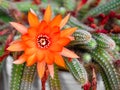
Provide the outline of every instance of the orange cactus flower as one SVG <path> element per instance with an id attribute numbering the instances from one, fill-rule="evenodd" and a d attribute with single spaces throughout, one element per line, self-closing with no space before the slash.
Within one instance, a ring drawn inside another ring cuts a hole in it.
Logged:
<path id="1" fill-rule="evenodd" d="M 67 23 L 68 20 L 70 15 L 68 14 L 63 20 L 61 15 L 58 15 L 51 20 L 51 8 L 49 5 L 46 10 L 44 15 L 43 20 L 40 21 L 34 11 L 33 12 L 32 8 L 28 14 L 28 19 L 30 26 L 27 28 L 24 26 L 18 23 L 14 22 L 10 22 L 11 25 L 17 30 L 21 33 L 21 38 L 18 40 L 13 41 L 7 49 L 7 50 L 12 51 L 24 51 L 24 53 L 17 59 L 19 60 L 15 60 L 13 63 L 17 64 L 21 64 L 25 62 L 26 62 L 27 66 L 30 66 L 34 64 L 35 63 L 37 63 L 37 70 L 40 78 L 42 78 L 44 74 L 45 68 L 47 65 L 50 74 L 52 78 L 54 75 L 54 69 L 53 64 L 55 63 L 60 66 L 65 67 L 65 63 L 61 55 L 72 58 L 79 58 L 75 53 L 71 51 L 64 47 L 65 46 L 72 40 L 73 40 L 72 33 L 77 29 L 76 27 L 72 28 L 68 28 L 63 30 L 61 30 L 63 26 Z"/>

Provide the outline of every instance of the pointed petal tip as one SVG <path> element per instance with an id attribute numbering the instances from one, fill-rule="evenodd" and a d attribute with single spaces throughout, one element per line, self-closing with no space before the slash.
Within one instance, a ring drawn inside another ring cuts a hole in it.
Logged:
<path id="1" fill-rule="evenodd" d="M 68 38 L 72 41 L 76 39 L 72 36 L 68 36 Z"/>
<path id="2" fill-rule="evenodd" d="M 12 26 L 12 23 L 15 23 L 13 22 L 9 22 Z"/>
<path id="3" fill-rule="evenodd" d="M 12 26 L 15 26 L 13 25 L 17 23 L 15 22 L 9 22 Z"/>
<path id="4" fill-rule="evenodd" d="M 49 76 L 53 77 L 51 78 L 54 78 L 54 74 Z"/>
<path id="5" fill-rule="evenodd" d="M 72 27 L 77 30 L 79 28 L 77 27 Z"/>
<path id="6" fill-rule="evenodd" d="M 11 51 L 10 46 L 5 50 Z"/>
<path id="7" fill-rule="evenodd" d="M 26 56 L 23 54 L 16 60 L 12 62 L 15 64 L 23 64 L 26 60 Z"/>
<path id="8" fill-rule="evenodd" d="M 20 33 L 25 34 L 27 33 L 27 29 L 24 25 L 14 22 L 10 22 L 10 23 L 14 28 L 20 32 Z"/>
<path id="9" fill-rule="evenodd" d="M 77 27 L 72 27 L 74 28 L 68 28 L 61 31 L 61 37 L 64 37 L 72 35 L 77 29 Z"/>
<path id="10" fill-rule="evenodd" d="M 44 18 L 43 19 L 47 22 L 49 22 L 51 19 L 52 13 L 51 6 L 49 4 L 46 9 L 44 14 Z"/>
<path id="11" fill-rule="evenodd" d="M 20 63 L 16 60 L 12 62 L 14 63 L 12 64 L 18 64 Z"/>
<path id="12" fill-rule="evenodd" d="M 14 51 L 10 45 L 6 50 L 10 51 Z"/>
<path id="13" fill-rule="evenodd" d="M 35 12 L 32 8 L 30 8 L 30 12 L 37 16 Z"/>
<path id="14" fill-rule="evenodd" d="M 48 3 L 47 8 L 51 8 L 50 3 L 49 5 Z"/>
<path id="15" fill-rule="evenodd" d="M 37 65 L 37 69 L 38 75 L 40 78 L 41 80 L 43 78 L 45 71 L 45 67 L 46 63 L 44 61 L 42 62 L 38 62 Z"/>
<path id="16" fill-rule="evenodd" d="M 28 13 L 28 21 L 31 27 L 37 26 L 39 23 L 39 19 L 33 9 L 30 8 L 30 11 Z"/>
<path id="17" fill-rule="evenodd" d="M 52 64 L 50 65 L 48 65 L 48 69 L 51 77 L 54 78 L 54 65 Z"/>
<path id="18" fill-rule="evenodd" d="M 14 28 L 14 24 L 17 22 L 9 22 Z"/>
<path id="19" fill-rule="evenodd" d="M 66 56 L 64 57 L 75 58 L 81 58 L 79 56 L 72 51 L 66 48 L 63 48 L 63 52 L 62 50 L 61 55 Z"/>
<path id="20" fill-rule="evenodd" d="M 70 13 L 68 14 L 66 14 L 68 15 L 64 17 L 59 26 L 61 27 L 59 28 L 63 28 L 63 27 L 68 21 L 70 17 Z"/>
<path id="21" fill-rule="evenodd" d="M 25 49 L 22 44 L 18 43 L 13 44 L 15 43 L 12 44 L 11 43 L 7 49 L 9 51 L 23 51 Z"/>
<path id="22" fill-rule="evenodd" d="M 69 18 L 71 14 L 69 12 L 67 15 L 68 19 Z"/>
<path id="23" fill-rule="evenodd" d="M 15 60 L 14 62 L 13 60 L 13 64 L 22 64 L 26 61 Z"/>

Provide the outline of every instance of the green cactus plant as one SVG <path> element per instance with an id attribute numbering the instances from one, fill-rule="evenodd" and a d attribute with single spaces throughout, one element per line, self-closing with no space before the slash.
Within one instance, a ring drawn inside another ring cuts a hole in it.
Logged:
<path id="1" fill-rule="evenodd" d="M 3 68 L 1 57 L 8 50 L 4 50 L 4 47 L 8 47 L 9 46 L 4 46 L 6 42 L 6 38 L 11 32 L 11 30 L 15 30 L 7 23 L 10 21 L 14 21 L 14 20 L 27 26 L 28 26 L 28 21 L 26 21 L 26 17 L 27 17 L 26 13 L 28 12 L 30 8 L 32 8 L 37 11 L 34 12 L 40 11 L 40 13 L 36 13 L 40 16 L 39 19 L 44 14 L 44 10 L 45 6 L 49 3 L 52 7 L 54 11 L 54 12 L 53 16 L 59 13 L 63 15 L 70 13 L 71 13 L 71 16 L 68 23 L 67 22 L 66 28 L 74 27 L 78 27 L 78 31 L 77 29 L 70 37 L 71 42 L 65 47 L 68 48 L 74 51 L 73 54 L 77 53 L 77 55 L 81 58 L 77 59 L 76 58 L 72 59 L 64 56 L 64 60 L 67 68 L 62 68 L 63 71 L 69 71 L 84 90 L 90 90 L 94 88 L 96 88 L 93 90 L 96 90 L 97 75 L 101 75 L 105 88 L 105 90 L 120 90 L 120 82 L 119 69 L 118 71 L 120 64 L 119 65 L 120 55 L 120 29 L 119 24 L 120 14 L 119 10 L 120 6 L 120 0 L 102 0 L 96 5 L 92 7 L 90 1 L 94 3 L 97 1 L 95 0 L 88 0 L 87 4 L 81 8 L 81 10 L 77 13 L 81 15 L 76 16 L 76 11 L 77 5 L 79 2 L 79 0 L 42 0 L 40 5 L 35 5 L 34 0 L 27 1 L 21 0 L 23 2 L 13 2 L 14 0 L 10 1 L 6 1 L 2 0 L 1 2 L 0 0 L 0 16 L 1 14 L 0 21 L 0 73 L 3 73 L 1 72 Z M 32 66 L 28 67 L 24 64 L 17 65 L 13 64 L 12 65 L 12 70 L 10 79 L 10 90 L 31 90 L 31 87 L 34 81 L 34 76 L 36 73 L 36 63 Z M 56 65 L 54 65 L 54 77 L 53 79 L 50 75 L 49 78 L 49 82 L 50 90 L 62 90 L 60 83 L 59 73 L 58 73 L 61 68 Z M 18 12 L 23 14 L 22 18 L 18 18 L 21 20 L 15 20 L 16 16 L 11 16 L 11 13 L 12 14 L 10 10 L 17 10 Z M 86 67 L 92 68 L 91 67 L 89 67 L 93 65 L 97 66 L 93 69 L 95 69 L 96 76 L 94 80 L 92 79 L 93 77 L 91 73 L 92 71 Z M 68 51 L 67 49 L 63 48 L 62 54 L 58 50 L 57 54 L 58 53 L 62 55 L 65 49 L 68 52 L 63 54 L 70 54 L 73 52 Z M 111 32 L 111 31 L 115 30 L 114 25 L 118 26 L 117 28 L 118 32 Z M 9 32 L 4 34 L 1 32 L 8 28 Z M 101 32 L 97 32 L 97 31 L 106 29 L 107 33 Z M 108 20 L 111 16 L 114 20 L 114 22 L 110 22 L 110 20 Z M 105 23 L 106 22 L 104 25 L 99 24 L 102 19 Z M 112 16 L 108 14 L 111 10 L 115 12 L 111 14 Z M 18 38 L 18 34 L 20 33 L 16 33 L 14 39 Z M 89 79 L 91 84 L 91 89 L 88 85 Z M 106 23 L 110 23 L 111 24 L 107 24 L 107 26 L 110 30 L 107 30 L 106 25 Z M 14 57 L 13 53 L 8 54 L 14 58 Z M 59 20 L 54 20 L 57 22 L 53 24 L 55 24 L 59 22 Z M 90 20 L 88 20 L 89 15 L 91 17 Z M 60 63 L 62 62 L 60 62 L 56 60 L 55 62 Z M 61 19 L 61 15 L 60 17 L 56 17 L 58 18 Z M 52 72 L 53 66 L 52 69 L 50 67 L 49 70 L 51 69 Z M 67 34 L 71 34 L 68 31 Z M 47 77 L 43 77 L 42 79 L 46 78 Z M 93 25 L 94 27 L 90 26 Z M 60 42 L 58 45 L 61 44 Z M 98 16 L 101 15 L 101 17 Z M 49 22 L 46 23 L 49 24 Z"/>

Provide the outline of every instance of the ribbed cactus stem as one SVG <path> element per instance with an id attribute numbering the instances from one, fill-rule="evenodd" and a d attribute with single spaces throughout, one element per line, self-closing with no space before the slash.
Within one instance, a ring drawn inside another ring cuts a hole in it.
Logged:
<path id="1" fill-rule="evenodd" d="M 92 50 L 96 48 L 97 47 L 97 43 L 95 39 L 92 38 L 88 43 L 83 44 L 77 43 L 78 44 L 75 43 L 75 47 L 79 49 Z M 72 41 L 70 44 L 71 46 L 74 45 L 74 43 Z M 76 42 L 78 41 L 73 41 Z"/>
<path id="2" fill-rule="evenodd" d="M 118 51 L 114 50 L 107 50 L 109 54 L 110 54 L 114 61 L 119 60 L 120 59 L 120 55 Z"/>
<path id="3" fill-rule="evenodd" d="M 98 48 L 93 51 L 91 51 L 91 54 L 93 58 L 104 70 L 110 83 L 110 85 L 112 89 L 113 90 L 119 90 L 120 88 L 119 83 L 120 85 L 120 80 L 118 79 L 118 75 L 117 75 L 115 67 L 114 68 L 113 63 L 108 53 L 108 52 L 101 48 Z"/>
<path id="4" fill-rule="evenodd" d="M 13 7 L 11 6 L 15 7 L 13 6 L 17 7 L 18 10 L 23 11 L 27 11 L 25 12 L 29 11 L 30 8 L 37 10 L 38 10 L 38 7 L 36 5 L 32 5 L 30 1 L 28 1 L 16 3 L 14 2 L 13 4 L 11 1 L 5 0 L 0 0 L 0 9 L 1 7 L 7 10 L 9 10 L 7 9 Z"/>
<path id="5" fill-rule="evenodd" d="M 75 0 L 63 0 L 63 4 L 66 9 L 70 11 L 73 11 L 75 9 L 76 5 L 76 4 Z"/>
<path id="6" fill-rule="evenodd" d="M 86 31 L 82 30 L 79 29 L 79 30 L 74 33 L 73 35 L 75 39 L 75 40 L 70 43 L 69 45 L 71 45 L 74 46 L 72 45 L 83 44 L 88 43 L 91 39 L 92 37 L 90 33 Z"/>
<path id="7" fill-rule="evenodd" d="M 83 19 L 87 18 L 88 16 L 92 16 L 101 14 L 102 13 L 106 13 L 112 10 L 115 10 L 120 8 L 120 0 L 112 0 L 108 2 L 93 9 L 88 12 Z"/>
<path id="8" fill-rule="evenodd" d="M 81 85 L 84 85 L 88 80 L 87 73 L 83 65 L 76 59 L 72 59 L 72 61 L 68 61 L 67 58 L 65 61 L 69 70 L 73 75 L 77 81 L 79 81 Z"/>
<path id="9" fill-rule="evenodd" d="M 100 73 L 100 74 L 102 77 L 103 82 L 105 87 L 105 90 L 112 90 L 112 89 L 109 82 L 106 74 L 102 68 L 102 67 L 98 65 L 98 69 Z"/>
<path id="10" fill-rule="evenodd" d="M 94 32 L 96 30 L 80 22 L 75 18 L 71 16 L 69 22 L 68 23 L 69 25 L 75 27 L 73 26 L 77 26 L 79 29 L 83 29 L 90 32 Z"/>
<path id="11" fill-rule="evenodd" d="M 115 41 L 118 46 L 120 46 L 120 34 L 111 34 L 111 38 Z"/>
<path id="12" fill-rule="evenodd" d="M 72 35 L 76 38 L 74 39 L 82 42 L 80 43 L 86 43 L 90 41 L 92 36 L 91 34 L 83 29 L 79 29 Z"/>
<path id="13" fill-rule="evenodd" d="M 58 69 L 57 65 L 54 65 L 54 78 L 50 77 L 49 78 L 50 90 L 61 90 L 60 81 L 58 73 Z"/>
<path id="14" fill-rule="evenodd" d="M 92 38 L 88 43 L 84 44 L 82 44 L 78 45 L 78 48 L 86 49 L 87 50 L 91 50 L 96 48 L 97 47 L 97 43 L 95 39 Z"/>
<path id="15" fill-rule="evenodd" d="M 11 76 L 12 74 L 10 84 L 10 90 L 20 90 L 21 81 L 23 73 L 24 65 L 25 64 L 17 65 L 13 64 L 12 72 Z"/>
<path id="16" fill-rule="evenodd" d="M 31 88 L 34 77 L 36 69 L 36 64 L 34 64 L 34 65 L 29 67 L 25 66 L 22 77 L 21 81 L 20 90 L 31 90 Z"/>
<path id="17" fill-rule="evenodd" d="M 115 48 L 116 44 L 113 39 L 105 34 L 101 33 L 97 34 L 94 34 L 93 36 L 96 40 L 99 47 L 105 48 L 108 49 L 112 49 L 113 50 Z"/>

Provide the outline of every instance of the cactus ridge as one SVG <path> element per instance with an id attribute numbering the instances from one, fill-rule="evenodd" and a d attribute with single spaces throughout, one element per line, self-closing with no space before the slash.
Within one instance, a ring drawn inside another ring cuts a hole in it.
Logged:
<path id="1" fill-rule="evenodd" d="M 99 33 L 101 34 L 94 34 L 93 36 L 96 40 L 99 47 L 108 49 L 112 49 L 113 50 L 115 48 L 116 44 L 113 39 L 108 36 L 105 34 Z"/>
<path id="2" fill-rule="evenodd" d="M 65 60 L 68 67 L 70 71 L 73 75 L 80 83 L 80 84 L 84 85 L 87 81 L 88 80 L 87 73 L 85 69 L 81 63 L 76 59 L 74 59 L 70 62 L 67 60 Z"/>
<path id="3" fill-rule="evenodd" d="M 120 34 L 112 34 L 111 37 L 115 42 L 119 47 L 120 45 Z"/>
<path id="4" fill-rule="evenodd" d="M 98 65 L 98 68 L 100 69 L 98 69 L 100 73 L 100 74 L 102 77 L 103 82 L 105 87 L 105 90 L 112 90 L 112 89 L 109 82 L 106 74 L 102 68 L 102 67 Z"/>
<path id="5" fill-rule="evenodd" d="M 22 77 L 21 83 L 20 90 L 31 90 L 31 85 L 33 81 L 33 79 L 36 69 L 36 64 L 32 65 L 34 66 L 29 67 L 25 66 Z"/>
<path id="6" fill-rule="evenodd" d="M 67 23 L 71 26 L 76 26 L 80 29 L 83 29 L 87 31 L 94 32 L 96 30 L 80 22 L 75 18 L 71 16 L 69 22 Z"/>
<path id="7" fill-rule="evenodd" d="M 76 4 L 75 0 L 63 0 L 63 3 L 64 7 L 70 11 L 74 10 L 76 5 Z"/>
<path id="8" fill-rule="evenodd" d="M 112 0 L 102 5 L 100 5 L 97 7 L 91 10 L 87 13 L 83 19 L 87 18 L 89 16 L 93 16 L 98 15 L 102 13 L 106 13 L 112 10 L 116 10 L 120 8 L 120 0 Z"/>
<path id="9" fill-rule="evenodd" d="M 95 39 L 92 38 L 88 43 L 84 44 L 77 45 L 78 48 L 86 49 L 87 50 L 91 50 L 96 48 L 97 47 L 97 43 Z"/>
<path id="10" fill-rule="evenodd" d="M 99 64 L 100 64 L 100 65 L 104 70 L 107 76 L 109 81 L 112 88 L 112 90 L 118 90 L 120 87 L 119 86 L 120 82 L 118 78 L 118 75 L 117 75 L 115 67 L 113 66 L 111 58 L 109 57 L 107 52 L 103 49 L 99 48 L 98 48 L 91 52 L 92 55 L 94 60 Z"/>
<path id="11" fill-rule="evenodd" d="M 11 81 L 10 86 L 10 90 L 20 90 L 21 81 L 23 73 L 24 68 L 24 64 L 18 65 L 13 64 L 12 72 L 11 76 L 12 74 L 11 79 L 10 83 Z"/>
<path id="12" fill-rule="evenodd" d="M 58 73 L 58 69 L 57 65 L 54 65 L 54 78 L 50 77 L 49 78 L 50 90 L 61 90 L 60 80 L 59 77 Z"/>

